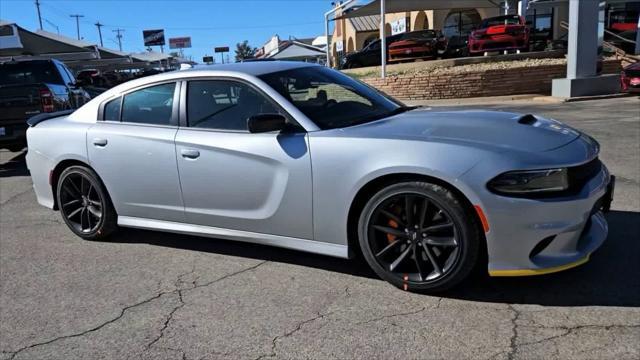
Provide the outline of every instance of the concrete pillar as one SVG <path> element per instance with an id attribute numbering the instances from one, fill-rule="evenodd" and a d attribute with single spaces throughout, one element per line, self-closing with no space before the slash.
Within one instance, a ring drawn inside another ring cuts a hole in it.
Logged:
<path id="1" fill-rule="evenodd" d="M 526 18 L 526 14 L 528 6 L 528 0 L 520 0 L 518 3 L 518 15 L 522 16 Z"/>
<path id="2" fill-rule="evenodd" d="M 569 19 L 568 55 L 567 72 L 567 78 L 571 79 L 596 75 L 597 59 L 597 42 L 598 35 L 597 31 L 599 10 L 599 5 L 597 1 L 588 1 L 570 0 Z"/>
<path id="3" fill-rule="evenodd" d="M 552 86 L 552 95 L 565 98 L 615 93 L 619 92 L 619 82 L 618 75 L 610 76 L 596 76 L 596 72 L 598 57 L 597 49 L 598 45 L 598 25 L 599 1 L 590 1 L 570 0 L 569 7 L 569 28 L 567 63 L 567 77 L 563 79 L 554 79 Z"/>

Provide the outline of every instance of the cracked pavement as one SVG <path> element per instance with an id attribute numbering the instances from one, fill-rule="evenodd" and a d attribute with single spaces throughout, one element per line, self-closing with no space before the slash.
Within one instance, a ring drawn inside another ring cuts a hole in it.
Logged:
<path id="1" fill-rule="evenodd" d="M 87 242 L 71 235 L 57 213 L 37 205 L 22 155 L 0 150 L 0 359 L 186 359 L 397 358 L 430 359 L 456 358 L 491 359 L 640 359 L 640 110 L 637 97 L 562 104 L 545 104 L 521 101 L 482 106 L 543 114 L 562 120 L 594 136 L 602 144 L 602 158 L 614 174 L 619 175 L 613 211 L 607 215 L 610 227 L 609 240 L 581 267 L 558 274 L 527 278 L 487 278 L 478 274 L 457 289 L 434 297 L 400 291 L 380 280 L 362 263 L 251 244 L 138 230 L 123 230 L 110 242 Z"/>

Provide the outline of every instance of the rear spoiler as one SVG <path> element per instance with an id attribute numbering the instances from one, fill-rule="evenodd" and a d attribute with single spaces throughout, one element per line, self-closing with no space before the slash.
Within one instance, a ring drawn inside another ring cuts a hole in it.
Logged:
<path id="1" fill-rule="evenodd" d="M 55 112 L 38 114 L 38 115 L 32 117 L 27 120 L 27 124 L 31 127 L 34 127 L 41 122 L 54 118 L 65 116 L 70 114 L 74 112 L 76 110 L 71 109 L 69 110 L 64 110 Z"/>

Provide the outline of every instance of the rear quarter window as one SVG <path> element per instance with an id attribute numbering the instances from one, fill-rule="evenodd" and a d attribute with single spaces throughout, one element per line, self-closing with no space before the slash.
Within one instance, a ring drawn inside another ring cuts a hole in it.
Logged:
<path id="1" fill-rule="evenodd" d="M 108 102 L 104 107 L 104 111 L 103 120 L 116 121 L 120 121 L 121 103 L 121 97 L 119 97 L 115 99 Z"/>
<path id="2" fill-rule="evenodd" d="M 53 63 L 48 61 L 27 61 L 25 62 L 17 62 L 0 64 L 0 85 L 13 85 L 41 83 L 62 84 L 64 83 L 62 78 Z"/>

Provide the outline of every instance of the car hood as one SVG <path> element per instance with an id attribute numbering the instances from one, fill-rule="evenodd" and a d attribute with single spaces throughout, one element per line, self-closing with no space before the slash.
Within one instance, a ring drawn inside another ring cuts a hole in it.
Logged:
<path id="1" fill-rule="evenodd" d="M 574 140 L 580 136 L 580 132 L 557 121 L 537 116 L 506 112 L 469 110 L 471 111 L 437 111 L 418 109 L 370 123 L 342 129 L 345 136 L 398 139 L 439 142 L 462 143 L 473 146 L 497 147 L 509 150 L 536 152 L 553 150 Z"/>

